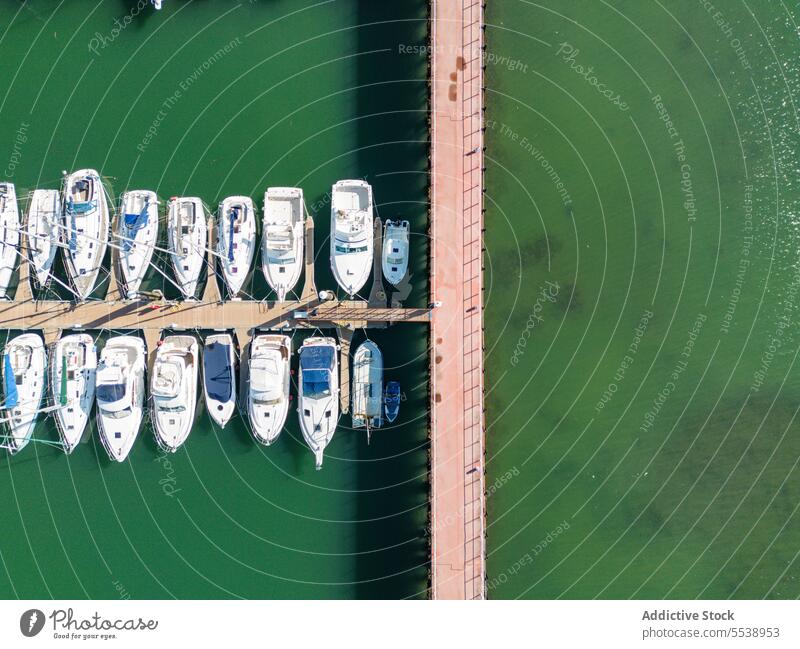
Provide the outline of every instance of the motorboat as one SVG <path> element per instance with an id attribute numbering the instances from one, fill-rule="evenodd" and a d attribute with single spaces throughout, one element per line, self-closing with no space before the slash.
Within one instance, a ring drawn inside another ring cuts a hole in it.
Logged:
<path id="1" fill-rule="evenodd" d="M 194 300 L 202 268 L 206 262 L 207 230 L 207 218 L 202 201 L 195 197 L 175 197 L 170 200 L 168 211 L 168 242 L 173 267 L 177 281 L 185 298 Z"/>
<path id="2" fill-rule="evenodd" d="M 354 355 L 351 392 L 352 402 L 351 408 L 353 429 L 366 427 L 369 440 L 370 428 L 380 428 L 383 424 L 383 359 L 381 351 L 374 342 L 366 339 L 357 349 Z"/>
<path id="3" fill-rule="evenodd" d="M 256 336 L 251 343 L 248 370 L 249 377 L 248 404 L 248 414 L 255 440 L 268 446 L 277 439 L 283 429 L 288 412 L 290 397 L 290 375 L 291 337 L 284 335 L 265 334 Z"/>
<path id="4" fill-rule="evenodd" d="M 155 192 L 148 190 L 133 190 L 124 193 L 121 198 L 121 214 L 118 220 L 116 235 L 119 240 L 119 265 L 125 288 L 126 297 L 130 299 L 136 298 L 140 287 L 149 267 L 158 238 L 159 224 L 159 204 Z"/>
<path id="5" fill-rule="evenodd" d="M 55 407 L 55 417 L 65 453 L 70 454 L 80 442 L 88 422 L 95 395 L 97 363 L 97 352 L 92 336 L 85 333 L 64 335 L 55 344 L 50 366 L 50 388 Z"/>
<path id="6" fill-rule="evenodd" d="M 6 293 L 16 266 L 20 237 L 20 221 L 15 186 L 11 183 L 0 183 L 0 299 L 7 297 Z"/>
<path id="7" fill-rule="evenodd" d="M 109 337 L 102 351 L 96 377 L 96 386 L 97 416 L 101 440 L 110 458 L 120 463 L 126 459 L 137 437 L 142 421 L 145 389 L 146 349 L 143 339 L 135 336 L 124 335 Z"/>
<path id="8" fill-rule="evenodd" d="M 50 190 L 38 189 L 33 192 L 29 206 L 27 222 L 27 246 L 29 257 L 38 285 L 42 287 L 46 285 L 51 276 L 51 270 L 59 245 L 59 227 L 62 218 L 60 194 L 58 190 Z"/>
<path id="9" fill-rule="evenodd" d="M 187 439 L 192 427 L 196 410 L 199 352 L 196 337 L 188 335 L 171 335 L 164 338 L 157 348 L 150 386 L 152 401 L 154 426 L 156 440 L 161 448 L 168 452 L 175 452 Z"/>
<path id="10" fill-rule="evenodd" d="M 242 288 L 247 277 L 254 257 L 256 242 L 256 221 L 255 208 L 251 198 L 243 196 L 232 196 L 224 199 L 219 207 L 219 212 L 217 245 L 223 275 L 231 297 L 235 299 Z"/>
<path id="11" fill-rule="evenodd" d="M 329 337 L 311 337 L 305 340 L 299 352 L 300 358 L 300 366 L 298 411 L 300 426 L 304 439 L 314 454 L 317 470 L 322 468 L 324 451 L 334 435 L 339 417 L 339 385 L 337 347 L 335 340 Z"/>
<path id="12" fill-rule="evenodd" d="M 63 202 L 63 238 L 66 245 L 65 265 L 72 284 L 79 299 L 84 300 L 88 298 L 95 286 L 106 252 L 109 228 L 109 211 L 104 187 L 97 171 L 90 169 L 84 169 L 66 176 L 64 181 Z"/>
<path id="13" fill-rule="evenodd" d="M 370 275 L 373 259 L 373 199 L 371 186 L 364 180 L 342 180 L 333 185 L 331 203 L 331 222 L 330 253 L 332 273 L 339 284 L 351 297 L 362 288 Z"/>
<path id="14" fill-rule="evenodd" d="M 33 434 L 37 418 L 40 411 L 45 384 L 46 352 L 42 338 L 36 333 L 24 333 L 8 341 L 4 348 L 3 361 L 3 382 L 4 390 L 2 408 L 2 420 L 5 429 L 1 446 L 13 454 L 23 449 L 29 442 Z"/>
<path id="15" fill-rule="evenodd" d="M 302 189 L 276 187 L 266 189 L 264 205 L 262 248 L 262 265 L 265 279 L 277 295 L 277 302 L 284 302 L 286 294 L 294 288 L 298 281 L 304 265 L 305 207 Z"/>
<path id="16" fill-rule="evenodd" d="M 382 270 L 384 276 L 390 284 L 397 286 L 405 277 L 408 271 L 409 257 L 409 233 L 410 227 L 408 221 L 396 221 L 388 220 L 384 227 L 382 258 Z"/>
<path id="17" fill-rule="evenodd" d="M 384 412 L 386 420 L 390 423 L 393 423 L 398 417 L 401 399 L 401 388 L 399 382 L 395 381 L 391 381 L 387 383 L 384 398 Z"/>
<path id="18" fill-rule="evenodd" d="M 206 406 L 210 416 L 223 429 L 234 413 L 236 402 L 235 362 L 234 343 L 229 333 L 210 335 L 206 337 L 203 353 L 203 384 Z"/>

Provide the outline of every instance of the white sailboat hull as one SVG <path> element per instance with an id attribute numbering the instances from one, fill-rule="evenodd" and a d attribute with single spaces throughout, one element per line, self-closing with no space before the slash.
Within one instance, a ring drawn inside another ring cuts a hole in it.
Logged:
<path id="1" fill-rule="evenodd" d="M 10 183 L 0 183 L 0 299 L 7 298 L 7 292 L 17 261 L 20 236 L 20 222 L 17 199 L 14 185 Z"/>
<path id="2" fill-rule="evenodd" d="M 33 268 L 39 286 L 45 286 L 48 282 L 60 239 L 59 232 L 59 226 L 62 218 L 60 193 L 56 190 L 46 190 L 36 189 L 33 194 L 29 208 L 27 226 L 27 244 L 30 262 Z"/>
<path id="3" fill-rule="evenodd" d="M 84 300 L 88 298 L 95 286 L 106 252 L 109 228 L 109 213 L 105 191 L 98 172 L 91 169 L 85 169 L 70 174 L 65 178 L 64 187 L 63 229 L 62 238 L 65 244 L 65 265 L 72 284 L 79 299 Z"/>
<path id="4" fill-rule="evenodd" d="M 293 290 L 299 279 L 304 266 L 305 207 L 302 189 L 296 188 L 268 188 L 265 194 L 264 203 L 262 250 L 262 267 L 266 281 L 277 294 L 277 301 L 283 302 L 287 293 Z"/>
<path id="5" fill-rule="evenodd" d="M 126 297 L 131 299 L 136 297 L 150 264 L 157 241 L 159 225 L 158 200 L 155 192 L 147 190 L 128 191 L 121 197 L 121 208 L 117 228 L 119 250 L 120 270 L 125 286 Z M 141 219 L 145 222 L 132 227 L 129 223 L 131 216 L 146 214 Z"/>
<path id="6" fill-rule="evenodd" d="M 383 359 L 381 351 L 373 341 L 366 341 L 359 346 L 354 355 L 353 363 L 352 396 L 352 424 L 354 428 L 362 428 L 366 426 L 377 428 L 383 426 Z"/>
<path id="7" fill-rule="evenodd" d="M 168 239 L 171 259 L 177 282 L 185 299 L 194 299 L 202 268 L 206 262 L 207 232 L 208 223 L 201 199 L 194 197 L 171 199 L 168 211 Z M 210 276 L 208 281 L 214 281 Z"/>
<path id="8" fill-rule="evenodd" d="M 8 409 L 5 400 L 2 415 L 8 435 L 3 444 L 12 454 L 20 451 L 28 444 L 34 431 L 38 413 L 41 407 L 45 381 L 46 353 L 43 341 L 38 334 L 26 333 L 15 337 L 7 343 L 4 350 L 3 373 L 3 384 L 8 380 L 16 381 L 17 403 Z M 7 369 L 4 356 L 9 356 L 14 377 L 6 377 Z M 9 395 L 5 394 L 3 398 L 7 399 Z"/>
<path id="9" fill-rule="evenodd" d="M 89 419 L 94 400 L 97 362 L 97 354 L 93 339 L 89 334 L 71 334 L 62 338 L 56 343 L 51 361 L 51 393 L 56 404 L 60 406 L 55 409 L 55 418 L 66 454 L 71 453 L 80 442 Z M 66 403 L 61 405 L 61 395 L 64 384 L 66 388 Z M 64 362 L 66 359 L 67 371 L 66 385 L 63 381 Z"/>
<path id="10" fill-rule="evenodd" d="M 256 234 L 256 222 L 255 209 L 252 199 L 242 196 L 235 196 L 224 199 L 220 205 L 219 212 L 217 246 L 223 276 L 231 297 L 235 298 L 241 290 L 249 273 L 255 252 Z"/>

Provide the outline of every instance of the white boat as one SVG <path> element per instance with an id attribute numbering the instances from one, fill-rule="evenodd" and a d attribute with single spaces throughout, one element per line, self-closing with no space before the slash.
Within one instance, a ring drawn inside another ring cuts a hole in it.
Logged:
<path id="1" fill-rule="evenodd" d="M 38 334 L 24 333 L 8 341 L 4 349 L 3 372 L 4 393 L 1 413 L 4 426 L 2 446 L 12 454 L 22 450 L 31 439 L 41 405 L 45 383 L 46 353 L 42 339 Z"/>
<path id="2" fill-rule="evenodd" d="M 51 392 L 55 406 L 55 418 L 65 451 L 68 455 L 75 449 L 82 437 L 89 419 L 95 395 L 97 360 L 97 353 L 92 336 L 85 333 L 63 336 L 55 345 L 51 363 Z"/>
<path id="3" fill-rule="evenodd" d="M 0 183 L 0 298 L 7 298 L 6 293 L 16 266 L 20 236 L 20 222 L 17 199 L 14 185 L 10 183 Z"/>
<path id="4" fill-rule="evenodd" d="M 234 413 L 236 402 L 235 362 L 234 343 L 229 333 L 210 335 L 206 337 L 203 353 L 203 384 L 206 406 L 210 416 L 223 429 Z"/>
<path id="5" fill-rule="evenodd" d="M 408 221 L 394 221 L 388 220 L 384 228 L 382 258 L 382 270 L 384 276 L 390 284 L 397 286 L 407 275 L 409 260 L 409 233 L 410 227 Z"/>
<path id="6" fill-rule="evenodd" d="M 170 200 L 168 211 L 168 239 L 172 262 L 177 281 L 186 299 L 194 299 L 201 271 L 206 261 L 207 231 L 207 217 L 201 199 L 194 197 L 177 197 Z M 209 281 L 214 281 L 210 276 Z"/>
<path id="7" fill-rule="evenodd" d="M 150 388 L 152 399 L 155 436 L 160 447 L 169 452 L 175 452 L 186 440 L 192 429 L 196 409 L 199 353 L 197 340 L 193 336 L 185 335 L 172 335 L 166 337 L 157 348 Z"/>
<path id="8" fill-rule="evenodd" d="M 159 204 L 155 192 L 147 190 L 132 190 L 124 193 L 121 198 L 121 214 L 118 219 L 117 232 L 119 251 L 120 268 L 125 287 L 126 297 L 131 299 L 136 298 L 143 279 L 149 267 L 158 238 L 159 222 Z"/>
<path id="9" fill-rule="evenodd" d="M 248 371 L 249 376 L 248 405 L 248 413 L 254 437 L 262 444 L 269 445 L 275 441 L 284 427 L 289 407 L 291 340 L 290 336 L 265 334 L 256 336 L 251 343 Z"/>
<path id="10" fill-rule="evenodd" d="M 101 440 L 110 458 L 120 463 L 126 459 L 137 437 L 142 420 L 145 389 L 146 348 L 143 340 L 135 336 L 124 335 L 109 338 L 101 353 L 99 365 L 96 376 L 96 385 L 97 415 Z"/>
<path id="11" fill-rule="evenodd" d="M 91 169 L 84 169 L 65 176 L 63 197 L 64 203 L 63 213 L 64 223 L 63 238 L 67 248 L 65 252 L 65 265 L 72 284 L 80 299 L 85 300 L 91 293 L 95 286 L 106 252 L 109 228 L 109 213 L 105 191 L 98 172 Z"/>
<path id="12" fill-rule="evenodd" d="M 252 199 L 242 196 L 232 196 L 224 199 L 219 207 L 219 212 L 217 245 L 223 276 L 228 287 L 231 297 L 235 298 L 241 289 L 249 272 L 255 251 L 256 239 L 256 220 L 255 209 Z"/>
<path id="13" fill-rule="evenodd" d="M 48 282 L 60 239 L 59 232 L 59 226 L 62 217 L 60 193 L 56 190 L 49 190 L 37 189 L 33 193 L 29 207 L 27 222 L 27 245 L 30 261 L 39 286 L 45 286 Z"/>
<path id="14" fill-rule="evenodd" d="M 330 251 L 332 273 L 339 284 L 351 297 L 362 288 L 370 275 L 373 259 L 373 203 L 372 188 L 367 182 L 360 180 L 342 180 L 332 186 Z"/>
<path id="15" fill-rule="evenodd" d="M 322 467 L 324 451 L 334 434 L 339 419 L 339 385 L 337 347 L 334 339 L 329 337 L 312 337 L 305 340 L 299 352 L 300 358 L 300 366 L 298 412 L 301 430 L 305 440 L 315 456 L 316 466 L 318 470 Z"/>
<path id="16" fill-rule="evenodd" d="M 366 426 L 368 438 L 370 429 L 382 427 L 383 423 L 383 370 L 384 372 L 382 353 L 374 342 L 367 340 L 358 347 L 354 355 L 351 393 L 352 401 L 351 408 L 353 428 L 362 428 Z"/>
<path id="17" fill-rule="evenodd" d="M 283 302 L 287 292 L 291 291 L 298 282 L 304 263 L 305 207 L 302 188 L 284 188 L 276 187 L 267 189 L 264 200 L 262 251 L 262 265 L 265 278 L 269 285 L 277 293 L 277 302 Z"/>

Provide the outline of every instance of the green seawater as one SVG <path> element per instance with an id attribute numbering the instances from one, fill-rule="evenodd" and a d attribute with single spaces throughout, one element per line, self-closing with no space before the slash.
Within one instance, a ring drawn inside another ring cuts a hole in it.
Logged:
<path id="1" fill-rule="evenodd" d="M 488 486 L 488 591 L 491 598 L 792 598 L 800 596 L 800 462 L 798 352 L 800 348 L 800 219 L 798 199 L 800 77 L 797 6 L 787 3 L 618 1 L 574 2 L 512 0 L 489 3 L 487 17 L 486 301 Z"/>
<path id="2" fill-rule="evenodd" d="M 301 186 L 316 226 L 316 284 L 319 289 L 335 287 L 328 260 L 329 188 L 338 178 L 364 178 L 372 184 L 380 217 L 410 219 L 413 232 L 410 281 L 403 297 L 409 306 L 427 302 L 427 58 L 400 53 L 400 45 L 423 47 L 428 38 L 427 3 L 417 0 L 400 3 L 357 2 L 353 0 L 166 1 L 160 13 L 134 2 L 2 1 L 0 12 L 0 175 L 15 184 L 22 199 L 36 187 L 58 188 L 62 170 L 99 169 L 114 200 L 128 188 L 154 189 L 164 203 L 173 195 L 199 195 L 213 210 L 225 195 L 249 194 L 260 208 L 267 186 Z M 14 457 L 0 456 L 0 491 L 3 495 L 0 542 L 0 596 L 7 598 L 395 598 L 428 596 L 427 330 L 424 325 L 401 325 L 367 332 L 383 349 L 387 380 L 400 379 L 405 397 L 398 423 L 374 434 L 370 446 L 344 415 L 319 473 L 301 437 L 293 408 L 279 442 L 268 448 L 255 444 L 239 416 L 223 430 L 213 426 L 201 403 L 193 432 L 184 448 L 168 457 L 158 451 L 147 423 L 126 463 L 112 465 L 99 442 L 94 422 L 73 456 L 36 441 Z M 260 270 L 247 283 L 246 291 L 259 300 L 270 296 Z M 174 297 L 176 289 L 154 272 L 145 283 Z M 41 419 L 36 439 L 56 440 L 52 419 Z M 312 332 L 295 332 L 295 349 Z M 97 331 L 99 346 L 110 333 Z"/>

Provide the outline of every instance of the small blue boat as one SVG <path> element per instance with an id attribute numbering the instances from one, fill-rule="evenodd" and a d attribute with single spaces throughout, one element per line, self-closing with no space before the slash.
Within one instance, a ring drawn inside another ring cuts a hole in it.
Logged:
<path id="1" fill-rule="evenodd" d="M 388 422 L 394 422 L 399 413 L 400 402 L 401 400 L 400 384 L 396 381 L 389 381 L 384 394 L 384 403 L 385 417 Z"/>

